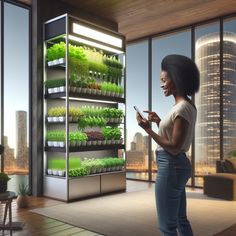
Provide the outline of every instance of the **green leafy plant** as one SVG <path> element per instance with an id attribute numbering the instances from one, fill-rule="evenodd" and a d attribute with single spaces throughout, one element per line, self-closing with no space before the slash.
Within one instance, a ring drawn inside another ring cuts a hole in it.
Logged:
<path id="1" fill-rule="evenodd" d="M 25 196 L 29 194 L 29 189 L 28 185 L 27 185 L 23 183 L 19 184 L 19 186 L 18 195 Z"/>
<path id="2" fill-rule="evenodd" d="M 10 179 L 8 175 L 6 173 L 0 172 L 0 182 L 8 182 Z"/>
<path id="3" fill-rule="evenodd" d="M 10 179 L 8 175 L 5 173 L 1 172 L 0 175 L 0 193 L 2 193 L 6 191 L 7 189 L 7 183 Z"/>
<path id="4" fill-rule="evenodd" d="M 44 82 L 45 88 L 47 88 L 45 89 L 58 87 L 65 86 L 65 78 L 59 78 L 61 79 L 48 80 Z"/>

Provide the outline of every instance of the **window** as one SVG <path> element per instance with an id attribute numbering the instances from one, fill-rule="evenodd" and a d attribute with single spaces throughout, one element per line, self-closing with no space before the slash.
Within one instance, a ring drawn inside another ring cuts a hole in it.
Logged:
<path id="1" fill-rule="evenodd" d="M 4 157 L 4 171 L 10 175 L 11 179 L 8 185 L 9 190 L 17 191 L 19 182 L 28 182 L 28 175 L 29 169 L 28 165 L 29 157 L 29 83 L 29 10 L 9 3 L 4 3 L 4 74 L 2 79 L 4 79 L 4 108 L 3 112 L 4 132 L 4 144 L 5 148 Z"/>
<path id="2" fill-rule="evenodd" d="M 156 112 L 162 120 L 165 115 L 171 108 L 174 104 L 174 100 L 173 96 L 169 97 L 165 97 L 161 88 L 160 78 L 161 68 L 161 62 L 164 57 L 170 54 L 177 54 L 184 55 L 191 58 L 191 31 L 185 31 L 153 39 L 152 52 L 153 57 L 152 60 L 152 110 Z M 152 179 L 155 180 L 156 176 L 156 163 L 155 150 L 157 145 L 152 139 Z M 158 133 L 158 128 L 154 125 L 153 127 Z M 191 151 L 188 156 L 190 157 Z"/>
<path id="3" fill-rule="evenodd" d="M 135 105 L 141 110 L 147 110 L 148 106 L 148 45 L 147 41 L 129 46 L 127 48 L 127 62 L 126 97 L 126 106 L 127 136 L 126 160 L 127 178 L 148 180 L 148 137 L 146 133 L 138 125 L 136 121 L 136 113 L 133 107 Z"/>

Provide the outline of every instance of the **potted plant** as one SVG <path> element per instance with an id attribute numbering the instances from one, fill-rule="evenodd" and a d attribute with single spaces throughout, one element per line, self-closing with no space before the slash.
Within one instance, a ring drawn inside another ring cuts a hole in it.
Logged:
<path id="1" fill-rule="evenodd" d="M 5 173 L 1 172 L 0 175 L 0 193 L 2 193 L 6 191 L 7 191 L 7 184 L 10 179 L 8 175 Z"/>
<path id="2" fill-rule="evenodd" d="M 18 195 L 16 201 L 18 208 L 27 208 L 29 204 L 28 197 L 29 190 L 28 185 L 27 185 L 23 183 L 21 183 L 20 185 L 19 183 L 19 188 Z"/>

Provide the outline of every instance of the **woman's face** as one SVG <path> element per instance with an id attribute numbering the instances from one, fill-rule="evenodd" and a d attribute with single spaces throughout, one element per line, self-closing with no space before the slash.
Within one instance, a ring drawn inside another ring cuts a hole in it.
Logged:
<path id="1" fill-rule="evenodd" d="M 161 83 L 161 87 L 163 90 L 165 96 L 167 96 L 174 95 L 176 92 L 176 87 L 174 83 L 172 81 L 168 76 L 168 73 L 166 71 L 162 71 L 160 77 Z"/>

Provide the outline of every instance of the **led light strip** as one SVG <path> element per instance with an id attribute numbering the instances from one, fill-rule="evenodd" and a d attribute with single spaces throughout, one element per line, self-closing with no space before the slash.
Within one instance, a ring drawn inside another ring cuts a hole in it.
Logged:
<path id="1" fill-rule="evenodd" d="M 110 45 L 115 46 L 119 48 L 122 48 L 122 39 L 109 35 L 87 27 L 76 23 L 73 23 L 73 32 L 82 36 L 83 36 L 94 39 L 98 41 L 103 42 Z"/>
<path id="2" fill-rule="evenodd" d="M 113 52 L 118 54 L 123 53 L 123 51 L 109 47 L 98 43 L 94 42 L 84 39 L 71 35 L 69 35 L 69 39 L 85 44 L 91 46 L 95 47 L 108 51 Z"/>
<path id="3" fill-rule="evenodd" d="M 84 101 L 92 102 L 105 103 L 115 104 L 118 102 L 113 101 L 115 102 L 111 101 L 101 100 L 89 99 L 83 98 L 69 97 L 69 100 Z M 62 99 L 66 99 L 66 97 L 61 97 Z"/>

